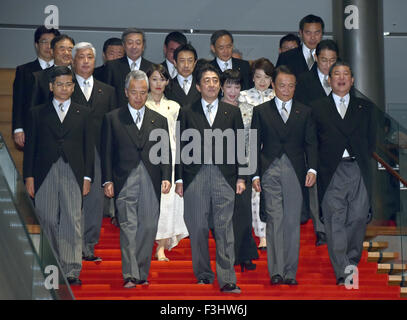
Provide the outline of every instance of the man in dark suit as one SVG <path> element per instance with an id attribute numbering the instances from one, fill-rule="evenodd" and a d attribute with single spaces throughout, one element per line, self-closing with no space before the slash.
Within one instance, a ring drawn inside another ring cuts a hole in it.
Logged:
<path id="1" fill-rule="evenodd" d="M 178 74 L 175 78 L 170 80 L 169 84 L 165 90 L 165 96 L 169 99 L 178 102 L 182 108 L 189 106 L 200 99 L 201 95 L 196 86 L 196 81 L 193 73 L 197 62 L 197 54 L 195 48 L 190 44 L 186 44 L 178 47 L 174 52 L 174 58 L 175 64 Z"/>
<path id="2" fill-rule="evenodd" d="M 251 128 L 257 130 L 257 143 L 258 161 L 257 172 L 253 180 L 253 186 L 256 191 L 264 193 L 265 209 L 267 216 L 266 234 L 267 244 L 268 269 L 272 285 L 284 284 L 297 285 L 296 274 L 298 266 L 300 239 L 300 222 L 303 194 L 303 187 L 312 187 L 316 181 L 317 151 L 315 128 L 310 108 L 298 102 L 293 99 L 296 80 L 294 73 L 285 66 L 280 66 L 274 70 L 272 85 L 276 95 L 274 99 L 254 108 Z"/>
<path id="3" fill-rule="evenodd" d="M 97 80 L 92 75 L 94 70 L 96 50 L 91 43 L 86 42 L 82 42 L 75 45 L 72 51 L 73 61 L 72 65 L 75 75 L 75 87 L 72 96 L 72 101 L 87 107 L 90 109 L 91 130 L 95 144 L 95 156 L 93 185 L 89 194 L 84 200 L 82 220 L 83 242 L 82 251 L 83 259 L 87 261 L 101 261 L 101 258 L 94 255 L 94 246 L 98 243 L 99 239 L 103 216 L 104 193 L 101 187 L 100 147 L 101 141 L 100 141 L 103 116 L 117 107 L 115 91 L 113 87 Z"/>
<path id="4" fill-rule="evenodd" d="M 211 64 L 221 73 L 227 69 L 231 69 L 239 71 L 242 78 L 242 90 L 246 90 L 251 88 L 254 86 L 250 74 L 250 66 L 248 61 L 243 60 L 232 57 L 233 49 L 233 36 L 229 31 L 225 30 L 218 30 L 213 33 L 211 37 L 211 43 L 210 47 L 212 52 L 215 56 L 215 59 L 211 61 Z"/>
<path id="5" fill-rule="evenodd" d="M 316 61 L 311 70 L 301 74 L 298 79 L 295 94 L 295 99 L 310 107 L 312 101 L 328 96 L 331 91 L 328 81 L 329 69 L 337 60 L 339 52 L 337 45 L 333 40 L 323 40 L 316 46 Z M 317 186 L 308 189 L 309 193 L 309 197 L 305 196 L 304 207 L 304 211 L 308 211 L 309 211 L 314 225 L 314 229 L 316 236 L 316 246 L 318 246 L 326 243 L 326 237 L 324 227 L 319 218 L 319 208 L 317 190 Z M 308 221 L 308 212 L 305 214 Z"/>
<path id="6" fill-rule="evenodd" d="M 299 37 L 291 33 L 289 33 L 281 38 L 279 44 L 279 54 L 297 48 L 301 45 L 301 41 Z"/>
<path id="7" fill-rule="evenodd" d="M 34 41 L 37 57 L 34 61 L 18 66 L 16 69 L 15 79 L 13 83 L 13 96 L 12 119 L 12 130 L 15 143 L 20 147 L 24 147 L 25 139 L 25 132 L 27 124 L 28 113 L 28 109 L 30 106 L 32 89 L 34 81 L 33 73 L 50 67 L 54 64 L 53 57 L 50 45 L 52 39 L 60 34 L 58 30 L 54 29 L 48 29 L 44 26 L 41 26 L 36 29 L 34 36 Z"/>
<path id="8" fill-rule="evenodd" d="M 33 74 L 34 78 L 34 82 L 31 101 L 31 106 L 47 103 L 49 99 L 51 94 L 49 84 L 49 77 L 52 71 L 55 66 L 66 66 L 71 68 L 72 58 L 72 50 L 75 44 L 74 40 L 67 35 L 63 34 L 55 37 L 51 42 L 51 49 L 54 59 L 54 66 L 41 71 L 36 72 Z"/>
<path id="9" fill-rule="evenodd" d="M 234 267 L 234 242 L 232 218 L 234 210 L 235 193 L 240 194 L 245 190 L 245 181 L 243 176 L 239 175 L 239 167 L 236 160 L 236 154 L 228 154 L 230 144 L 237 148 L 237 130 L 243 130 L 243 121 L 239 109 L 231 105 L 219 101 L 220 80 L 218 71 L 212 66 L 207 63 L 198 71 L 197 80 L 197 89 L 202 93 L 202 99 L 196 102 L 191 106 L 180 110 L 179 118 L 181 138 L 186 132 L 195 131 L 194 138 L 201 141 L 194 141 L 196 147 L 187 155 L 182 153 L 187 141 L 181 142 L 181 162 L 176 164 L 175 174 L 176 186 L 176 193 L 184 198 L 184 218 L 190 236 L 191 244 L 193 269 L 199 284 L 208 284 L 213 283 L 215 276 L 211 268 L 208 244 L 209 223 L 208 219 L 210 214 L 213 218 L 214 232 L 216 243 L 216 269 L 218 282 L 222 292 L 233 293 L 240 293 L 240 288 L 236 286 L 236 277 Z M 208 133 L 215 135 L 214 130 L 222 132 L 222 148 L 218 148 L 216 141 L 207 138 Z M 234 133 L 233 137 L 225 139 L 226 131 Z M 193 163 L 189 164 L 191 152 Z M 223 156 L 222 161 L 218 161 L 219 155 Z M 229 158 L 235 155 L 234 159 Z"/>
<path id="10" fill-rule="evenodd" d="M 44 104 L 30 108 L 30 123 L 26 140 L 23 171 L 27 190 L 30 196 L 35 198 L 35 208 L 42 227 L 50 243 L 58 257 L 68 282 L 72 285 L 80 285 L 79 276 L 82 264 L 81 255 L 81 230 L 82 196 L 86 196 L 90 189 L 90 181 L 93 177 L 94 153 L 94 147 L 90 125 L 90 109 L 70 101 L 74 88 L 72 71 L 66 67 L 54 67 L 50 75 L 50 90 L 53 94 L 53 99 L 48 101 Z"/>
<path id="11" fill-rule="evenodd" d="M 344 285 L 348 266 L 357 266 L 362 254 L 364 236 L 371 206 L 372 195 L 371 156 L 375 149 L 376 126 L 373 105 L 368 101 L 354 96 L 351 90 L 354 80 L 350 66 L 346 63 L 338 60 L 330 69 L 328 80 L 333 92 L 328 96 L 312 103 L 313 113 L 315 119 L 318 139 L 319 158 L 318 177 L 318 192 L 327 239 L 328 251 L 338 285 Z"/>
<path id="12" fill-rule="evenodd" d="M 109 61 L 119 59 L 123 57 L 125 53 L 123 46 L 122 40 L 118 38 L 113 37 L 108 39 L 104 42 L 103 49 L 102 58 L 103 56 L 103 65 L 100 66 L 94 69 L 94 71 L 93 75 L 96 79 L 100 81 L 105 82 L 104 76 L 105 72 L 105 70 L 104 72 L 106 62 Z"/>
<path id="13" fill-rule="evenodd" d="M 308 15 L 300 21 L 299 28 L 299 33 L 303 43 L 299 47 L 280 54 L 277 61 L 277 66 L 284 65 L 288 66 L 294 73 L 298 77 L 302 73 L 311 69 L 315 59 L 315 48 L 322 38 L 324 30 L 324 22 L 320 17 L 313 15 Z"/>
<path id="14" fill-rule="evenodd" d="M 145 46 L 145 36 L 143 30 L 132 28 L 127 28 L 122 34 L 122 40 L 125 52 L 125 56 L 119 59 L 106 62 L 104 79 L 106 83 L 112 86 L 116 89 L 117 101 L 119 107 L 127 107 L 128 101 L 125 91 L 124 83 L 127 75 L 130 71 L 141 70 L 146 72 L 153 63 L 142 57 Z"/>
<path id="15" fill-rule="evenodd" d="M 166 36 L 163 49 L 164 53 L 166 59 L 161 64 L 165 67 L 169 74 L 172 79 L 176 77 L 178 73 L 176 67 L 175 68 L 174 52 L 177 48 L 183 45 L 187 44 L 187 39 L 185 35 L 177 31 L 173 31 Z"/>
<path id="16" fill-rule="evenodd" d="M 152 252 L 158 225 L 160 195 L 170 191 L 172 173 L 170 143 L 168 133 L 168 126 L 166 118 L 144 106 L 148 96 L 148 77 L 142 70 L 136 70 L 129 73 L 125 81 L 126 94 L 129 102 L 127 106 L 113 111 L 105 115 L 102 130 L 102 181 L 104 181 L 104 191 L 106 196 L 116 198 L 117 215 L 120 226 L 120 240 L 122 259 L 122 270 L 125 288 L 132 288 L 139 284 L 148 285 L 147 279 L 151 262 Z M 158 143 L 150 139 L 150 134 L 155 131 L 163 133 L 161 140 L 163 147 L 159 156 L 157 152 L 158 159 L 153 159 L 155 154 L 152 149 Z"/>

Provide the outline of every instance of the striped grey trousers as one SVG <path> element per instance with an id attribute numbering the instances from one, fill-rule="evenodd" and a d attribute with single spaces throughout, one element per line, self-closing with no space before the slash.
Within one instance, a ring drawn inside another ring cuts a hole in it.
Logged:
<path id="1" fill-rule="evenodd" d="M 59 160 L 53 164 L 42 184 L 35 196 L 35 203 L 36 211 L 42 227 L 51 245 L 55 251 L 59 259 L 63 271 L 66 277 L 79 277 L 82 265 L 82 257 L 81 253 L 82 249 L 81 219 L 82 209 L 82 196 L 80 188 L 69 164 L 64 162 L 60 157 Z"/>

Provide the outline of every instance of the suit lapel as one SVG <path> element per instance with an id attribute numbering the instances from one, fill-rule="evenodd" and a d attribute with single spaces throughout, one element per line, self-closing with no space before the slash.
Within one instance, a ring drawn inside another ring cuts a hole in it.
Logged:
<path id="1" fill-rule="evenodd" d="M 125 129 L 134 145 L 138 148 L 139 144 L 137 140 L 137 138 L 140 133 L 132 117 L 128 108 L 129 107 L 122 107 L 120 111 L 120 117 L 121 121 L 123 124 Z"/>
<path id="2" fill-rule="evenodd" d="M 317 65 L 315 62 L 311 70 L 313 76 L 312 78 L 315 84 L 310 86 L 313 88 L 318 92 L 315 92 L 315 96 L 319 96 L 323 97 L 327 96 L 325 91 L 323 87 L 319 78 L 317 67 Z"/>
<path id="3" fill-rule="evenodd" d="M 269 111 L 270 118 L 269 122 L 273 124 L 273 128 L 274 128 L 278 136 L 281 138 L 286 136 L 288 132 L 287 127 L 287 123 L 290 121 L 291 113 L 289 118 L 285 124 L 284 121 L 283 121 L 276 105 L 275 100 L 276 99 L 273 99 L 268 102 L 269 104 Z M 293 111 L 292 109 L 291 112 Z"/>
<path id="4" fill-rule="evenodd" d="M 43 116 L 45 121 L 44 121 L 50 128 L 53 133 L 54 131 L 55 136 L 59 137 L 61 134 L 61 130 L 60 132 L 61 126 L 61 122 L 52 102 L 50 102 L 44 112 Z"/>
<path id="5" fill-rule="evenodd" d="M 67 135 L 69 132 L 75 125 L 77 121 L 76 122 L 76 118 L 80 113 L 80 111 L 76 104 L 71 100 L 71 105 L 70 105 L 67 113 L 62 124 L 63 128 L 62 135 L 63 136 Z"/>
<path id="6" fill-rule="evenodd" d="M 75 80 L 75 84 L 74 91 L 72 95 L 72 99 L 77 103 L 81 105 L 83 105 L 87 106 L 88 104 L 88 102 L 85 97 L 82 90 L 79 85 L 76 79 Z"/>

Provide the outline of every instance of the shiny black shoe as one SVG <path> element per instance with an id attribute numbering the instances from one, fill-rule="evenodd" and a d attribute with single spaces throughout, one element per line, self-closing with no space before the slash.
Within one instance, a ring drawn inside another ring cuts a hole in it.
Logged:
<path id="1" fill-rule="evenodd" d="M 75 277 L 67 277 L 67 280 L 71 287 L 72 286 L 77 286 L 75 285 L 79 286 L 83 284 L 82 283 L 80 279 Z"/>
<path id="2" fill-rule="evenodd" d="M 221 288 L 221 292 L 228 293 L 240 294 L 241 293 L 241 289 L 235 284 L 230 283 L 225 285 Z"/>
<path id="3" fill-rule="evenodd" d="M 344 286 L 345 282 L 344 278 L 340 278 L 336 280 L 338 281 L 335 283 L 339 286 Z"/>
<path id="4" fill-rule="evenodd" d="M 146 280 L 140 280 L 136 279 L 136 284 L 139 285 L 149 285 L 149 282 Z"/>
<path id="5" fill-rule="evenodd" d="M 202 279 L 198 280 L 197 284 L 201 285 L 202 284 L 211 284 L 211 281 L 208 279 Z"/>
<path id="6" fill-rule="evenodd" d="M 290 278 L 286 278 L 285 280 L 284 278 L 284 284 L 289 285 L 298 285 L 298 282 L 294 279 Z"/>
<path id="7" fill-rule="evenodd" d="M 270 284 L 273 285 L 278 285 L 283 284 L 284 280 L 283 279 L 280 275 L 275 275 L 271 277 Z"/>
<path id="8" fill-rule="evenodd" d="M 90 256 L 84 256 L 83 255 L 82 260 L 86 261 L 99 262 L 103 261 L 102 260 L 102 258 L 97 256 L 92 255 Z"/>
<path id="9" fill-rule="evenodd" d="M 326 234 L 322 232 L 317 232 L 316 235 L 316 241 L 315 246 L 320 246 L 326 244 Z"/>
<path id="10" fill-rule="evenodd" d="M 258 247 L 258 250 L 263 251 L 267 251 L 267 247 L 265 246 L 260 246 L 262 247 Z"/>
<path id="11" fill-rule="evenodd" d="M 252 263 L 252 261 L 250 260 L 246 260 L 248 261 L 245 261 L 240 264 L 241 270 L 241 272 L 244 272 L 245 268 L 247 270 L 255 270 L 256 268 L 256 264 Z"/>

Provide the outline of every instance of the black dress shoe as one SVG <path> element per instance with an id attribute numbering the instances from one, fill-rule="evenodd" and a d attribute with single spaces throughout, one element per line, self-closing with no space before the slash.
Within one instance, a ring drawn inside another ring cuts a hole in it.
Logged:
<path id="1" fill-rule="evenodd" d="M 343 286 L 345 283 L 344 278 L 339 278 L 338 280 L 337 278 L 337 283 L 335 283 L 339 286 Z"/>
<path id="2" fill-rule="evenodd" d="M 298 285 L 298 282 L 294 279 L 290 278 L 286 278 L 285 280 L 284 278 L 284 284 L 291 285 Z"/>
<path id="3" fill-rule="evenodd" d="M 84 256 L 83 255 L 82 260 L 86 261 L 101 262 L 102 260 L 102 258 L 97 256 L 92 255 L 90 256 Z"/>
<path id="4" fill-rule="evenodd" d="M 235 285 L 237 284 L 228 283 L 221 288 L 221 292 L 228 293 L 240 294 L 241 293 L 241 289 L 237 286 Z"/>
<path id="5" fill-rule="evenodd" d="M 267 247 L 266 246 L 262 246 L 257 248 L 261 251 L 267 251 Z"/>
<path id="6" fill-rule="evenodd" d="M 75 277 L 67 277 L 67 280 L 70 285 L 71 286 L 78 285 L 78 286 L 82 285 L 82 283 L 80 279 Z"/>
<path id="7" fill-rule="evenodd" d="M 271 285 L 276 285 L 283 284 L 284 280 L 283 279 L 280 275 L 275 275 L 271 277 L 271 282 L 270 280 Z"/>
<path id="8" fill-rule="evenodd" d="M 315 245 L 318 246 L 326 244 L 326 234 L 322 232 L 317 232 L 316 235 L 316 241 Z"/>
<path id="9" fill-rule="evenodd" d="M 241 268 L 241 272 L 244 272 L 245 268 L 247 270 L 255 270 L 256 268 L 256 264 L 252 263 L 252 261 L 250 260 L 246 260 L 248 261 L 245 261 L 240 264 Z"/>
<path id="10" fill-rule="evenodd" d="M 127 278 L 126 278 L 124 282 L 123 287 L 130 289 L 131 288 L 135 288 L 137 284 L 137 279 L 133 278 L 129 278 L 131 277 Z"/>
<path id="11" fill-rule="evenodd" d="M 211 281 L 208 279 L 202 279 L 198 280 L 197 284 L 211 284 Z"/>
<path id="12" fill-rule="evenodd" d="M 146 280 L 136 280 L 136 284 L 139 285 L 149 285 L 149 282 Z"/>

